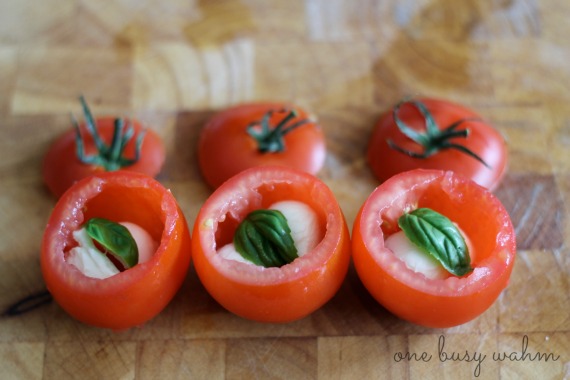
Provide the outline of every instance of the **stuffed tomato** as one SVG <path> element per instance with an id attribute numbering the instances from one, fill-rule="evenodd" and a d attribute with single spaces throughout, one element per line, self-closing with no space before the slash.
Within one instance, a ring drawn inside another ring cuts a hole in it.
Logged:
<path id="1" fill-rule="evenodd" d="M 212 297 L 228 310 L 244 318 L 262 322 L 288 322 L 305 317 L 325 304 L 338 290 L 346 275 L 350 259 L 350 244 L 349 231 L 343 214 L 331 190 L 321 181 L 312 175 L 292 168 L 272 166 L 262 166 L 243 171 L 220 186 L 209 198 L 200 210 L 193 229 L 193 262 L 199 278 Z"/>
<path id="2" fill-rule="evenodd" d="M 128 171 L 103 172 L 78 182 L 66 191 L 58 201 L 49 219 L 43 238 L 41 256 L 41 268 L 48 289 L 58 304 L 73 317 L 89 325 L 119 330 L 141 325 L 158 314 L 172 299 L 184 280 L 191 260 L 191 243 L 187 223 L 172 193 L 148 175 Z"/>
<path id="3" fill-rule="evenodd" d="M 441 328 L 459 325 L 470 321 L 488 309 L 507 285 L 514 263 L 516 251 L 515 233 L 509 215 L 500 202 L 491 192 L 468 179 L 448 171 L 416 169 L 396 175 L 376 188 L 362 206 L 354 223 L 352 237 L 353 261 L 359 277 L 367 289 L 378 302 L 398 317 L 423 326 Z M 406 234 L 405 243 L 391 243 Z"/>

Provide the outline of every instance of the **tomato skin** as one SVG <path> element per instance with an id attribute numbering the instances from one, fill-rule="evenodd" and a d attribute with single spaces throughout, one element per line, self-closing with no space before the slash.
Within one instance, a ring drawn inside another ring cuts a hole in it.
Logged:
<path id="1" fill-rule="evenodd" d="M 74 128 L 63 134 L 51 145 L 43 159 L 42 174 L 45 184 L 53 195 L 58 199 L 74 182 L 91 175 L 106 171 L 102 167 L 83 163 L 78 159 L 76 151 L 76 132 Z M 141 150 L 140 159 L 132 165 L 123 167 L 122 169 L 142 173 L 154 177 L 160 172 L 165 160 L 165 150 L 160 136 L 147 128 Z M 102 117 L 96 119 L 97 129 L 103 141 L 108 144 L 112 141 L 115 117 Z M 135 138 L 131 139 L 125 148 L 125 157 L 132 158 L 135 154 L 135 144 L 136 136 L 144 129 L 139 121 L 133 120 L 132 122 L 135 133 Z M 85 128 L 85 123 L 81 123 L 80 127 L 85 147 L 85 152 L 89 155 L 95 153 L 96 149 L 92 138 Z"/>
<path id="2" fill-rule="evenodd" d="M 350 243 L 349 232 L 344 216 L 333 194 L 325 184 L 312 175 L 288 167 L 263 166 L 246 170 L 233 177 L 217 189 L 202 207 L 195 222 L 193 232 L 193 262 L 199 278 L 212 297 L 228 310 L 244 318 L 261 322 L 288 322 L 305 317 L 326 303 L 337 291 L 345 278 L 350 260 Z M 252 210 L 267 207 L 277 201 L 287 199 L 306 203 L 317 213 L 324 236 L 315 248 L 303 256 L 280 268 L 263 268 L 224 259 L 217 255 L 216 250 L 233 239 L 233 234 L 239 222 Z"/>
<path id="3" fill-rule="evenodd" d="M 232 176 L 248 168 L 261 165 L 277 165 L 288 166 L 315 175 L 323 166 L 326 153 L 324 134 L 320 126 L 313 121 L 299 127 L 284 136 L 285 149 L 281 152 L 271 153 L 262 153 L 258 151 L 257 144 L 253 138 L 247 134 L 246 129 L 250 123 L 261 120 L 268 111 L 286 108 L 296 110 L 298 114 L 292 121 L 292 123 L 309 117 L 307 112 L 298 107 L 280 103 L 254 103 L 235 106 L 217 114 L 205 125 L 201 133 L 198 146 L 198 157 L 200 169 L 205 180 L 211 188 L 216 188 Z M 284 115 L 276 113 L 270 120 L 276 124 Z"/>
<path id="4" fill-rule="evenodd" d="M 498 199 L 489 191 L 471 181 L 451 172 L 418 169 L 396 175 L 376 188 L 362 206 L 355 220 L 352 236 L 353 261 L 359 277 L 372 296 L 387 309 L 402 319 L 427 327 L 442 328 L 463 324 L 475 318 L 489 308 L 507 285 L 514 263 L 516 252 L 515 234 L 510 217 Z M 430 279 L 407 268 L 384 244 L 385 236 L 398 231 L 397 220 L 399 216 L 419 207 L 428 207 L 445 215 L 459 225 L 474 245 L 475 257 L 472 263 L 474 271 L 460 278 L 454 276 L 443 280 Z"/>
<path id="5" fill-rule="evenodd" d="M 86 324 L 116 330 L 121 330 L 141 325 L 155 316 L 168 304 L 180 287 L 186 275 L 191 259 L 191 241 L 186 221 L 172 194 L 159 183 L 146 175 L 129 171 L 100 172 L 75 183 L 58 201 L 50 217 L 43 237 L 41 255 L 41 269 L 48 289 L 60 306 L 73 317 Z M 112 220 L 130 221 L 145 229 L 160 244 L 151 259 L 116 275 L 102 280 L 88 277 L 65 261 L 65 251 L 76 245 L 71 234 L 91 217 L 102 217 Z"/>
<path id="6" fill-rule="evenodd" d="M 411 157 L 392 148 L 388 145 L 387 140 L 391 140 L 399 147 L 417 153 L 422 153 L 422 147 L 404 135 L 398 128 L 394 120 L 392 110 L 385 113 L 379 118 L 370 139 L 367 151 L 367 159 L 370 167 L 374 174 L 380 181 L 384 181 L 396 174 L 418 168 L 441 170 L 451 170 L 471 179 L 482 186 L 494 191 L 502 178 L 507 168 L 508 155 L 506 143 L 500 133 L 482 119 L 477 113 L 463 106 L 445 100 L 425 99 L 417 99 L 426 105 L 441 130 L 462 119 L 469 118 L 475 118 L 482 121 L 467 121 L 461 124 L 458 129 L 468 128 L 470 132 L 468 138 L 452 138 L 450 142 L 465 146 L 482 158 L 490 167 L 489 169 L 472 157 L 455 149 L 442 150 L 427 158 L 421 159 Z M 419 111 L 408 104 L 404 104 L 397 114 L 408 126 L 419 132 L 426 132 L 425 122 Z"/>

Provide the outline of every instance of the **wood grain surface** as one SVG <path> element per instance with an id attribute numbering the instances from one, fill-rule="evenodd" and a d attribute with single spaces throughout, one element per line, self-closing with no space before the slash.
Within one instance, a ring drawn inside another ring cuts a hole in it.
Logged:
<path id="1" fill-rule="evenodd" d="M 69 112 L 80 113 L 78 94 L 84 94 L 97 115 L 135 116 L 163 137 L 168 151 L 167 162 L 158 179 L 173 191 L 191 225 L 210 192 L 200 176 L 195 157 L 197 138 L 205 121 L 223 107 L 252 100 L 280 100 L 294 102 L 317 114 L 326 135 L 328 150 L 325 166 L 319 175 L 334 191 L 351 227 L 358 208 L 378 183 L 364 161 L 365 147 L 377 116 L 403 97 L 418 95 L 446 98 L 475 109 L 504 135 L 510 149 L 509 171 L 496 193 L 510 212 L 517 231 L 518 254 L 510 285 L 488 311 L 470 323 L 450 329 L 425 329 L 398 319 L 377 304 L 365 290 L 352 268 L 338 294 L 324 307 L 303 320 L 283 325 L 262 324 L 243 320 L 225 311 L 206 293 L 192 268 L 181 290 L 166 310 L 143 327 L 118 333 L 86 326 L 70 318 L 56 303 L 49 303 L 21 315 L 0 317 L 0 379 L 314 379 L 570 379 L 570 226 L 568 222 L 570 199 L 570 2 L 566 0 L 385 0 L 224 0 L 220 1 L 194 0 L 0 0 L 0 311 L 45 288 L 39 268 L 40 240 L 54 201 L 40 180 L 41 159 L 55 137 L 70 127 Z M 465 360 L 442 360 L 442 352 Z M 417 354 L 398 362 L 398 353 Z"/>

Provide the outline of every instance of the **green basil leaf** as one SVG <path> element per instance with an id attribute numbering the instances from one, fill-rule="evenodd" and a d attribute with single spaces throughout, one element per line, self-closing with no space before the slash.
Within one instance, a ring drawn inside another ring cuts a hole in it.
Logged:
<path id="1" fill-rule="evenodd" d="M 247 215 L 245 219 L 239 225 L 234 236 L 234 245 L 238 253 L 245 259 L 257 265 L 268 267 L 280 267 L 295 260 L 298 257 L 296 248 L 293 241 L 290 228 L 284 215 L 279 210 L 267 210 L 261 209 L 254 211 Z"/>
<path id="2" fill-rule="evenodd" d="M 441 214 L 428 208 L 420 208 L 405 214 L 399 218 L 398 223 L 400 227 L 411 242 L 423 251 L 429 254 L 440 262 L 443 267 L 449 272 L 457 276 L 462 276 L 472 271 L 468 249 L 464 239 L 457 227 L 448 218 Z"/>
<path id="3" fill-rule="evenodd" d="M 105 250 L 121 263 L 125 269 L 131 268 L 138 263 L 138 249 L 135 241 L 128 229 L 122 225 L 106 219 L 100 218 L 92 218 L 86 223 L 85 228 L 88 235 L 95 241 L 105 248 Z"/>

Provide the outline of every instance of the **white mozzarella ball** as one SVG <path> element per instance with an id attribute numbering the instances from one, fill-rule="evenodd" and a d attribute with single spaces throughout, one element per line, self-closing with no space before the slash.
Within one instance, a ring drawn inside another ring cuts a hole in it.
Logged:
<path id="1" fill-rule="evenodd" d="M 448 272 L 443 267 L 437 260 L 430 255 L 422 251 L 414 244 L 409 240 L 403 231 L 400 231 L 389 236 L 385 242 L 385 246 L 393 252 L 395 256 L 404 262 L 408 268 L 431 279 L 443 279 L 449 276 Z"/>

